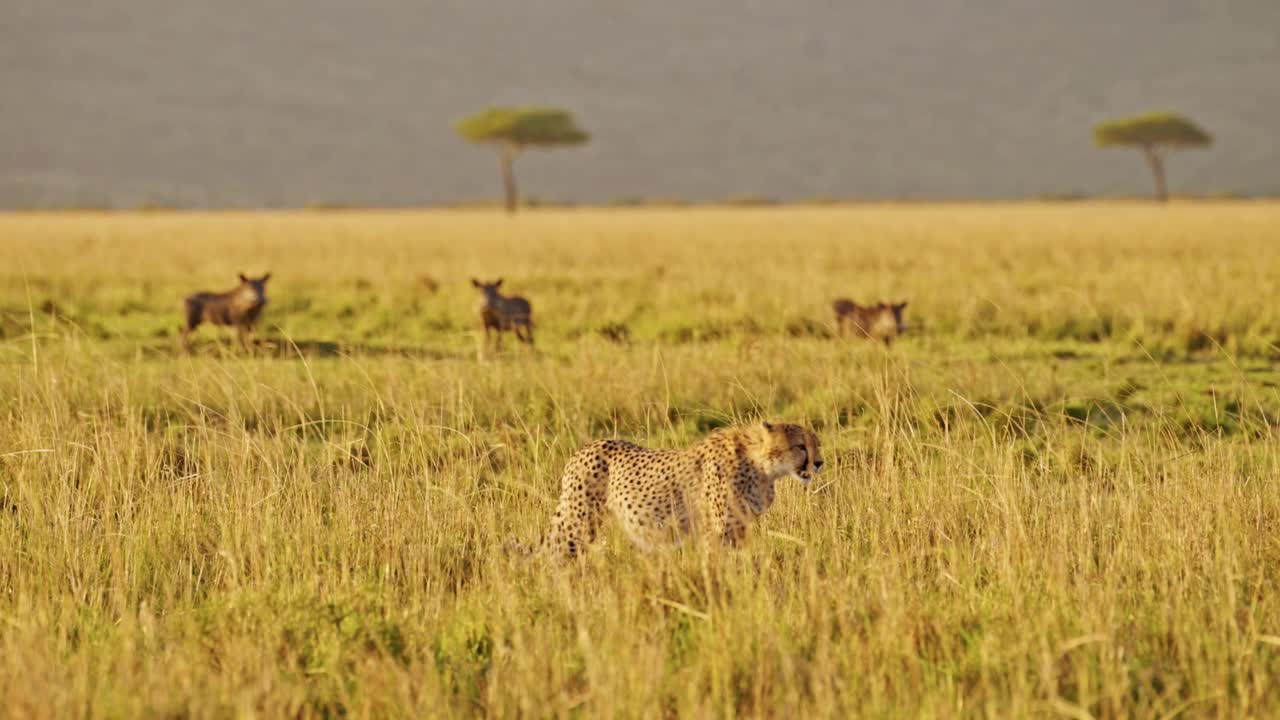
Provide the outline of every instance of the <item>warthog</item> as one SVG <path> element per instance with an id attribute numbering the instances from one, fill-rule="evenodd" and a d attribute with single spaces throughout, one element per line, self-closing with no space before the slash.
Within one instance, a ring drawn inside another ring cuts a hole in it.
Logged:
<path id="1" fill-rule="evenodd" d="M 519 340 L 533 345 L 534 341 L 532 330 L 533 325 L 531 304 L 525 298 L 518 296 L 504 296 L 498 291 L 504 280 L 500 278 L 489 284 L 472 278 L 472 284 L 483 293 L 480 311 L 486 342 L 489 340 L 491 330 L 497 330 L 496 347 L 501 348 L 502 332 L 512 331 Z"/>
<path id="2" fill-rule="evenodd" d="M 861 306 L 846 298 L 839 298 L 832 302 L 838 328 L 842 335 L 852 330 L 858 336 L 881 340 L 888 346 L 895 337 L 906 331 L 906 325 L 903 319 L 903 313 L 908 303 L 904 301 L 900 303 L 880 303 L 869 306 Z"/>
<path id="3" fill-rule="evenodd" d="M 204 322 L 222 326 L 234 326 L 241 345 L 247 350 L 249 337 L 252 333 L 259 314 L 268 301 L 265 292 L 265 285 L 272 275 L 268 272 L 259 278 L 251 278 L 239 273 L 240 286 L 224 293 L 198 292 L 184 299 L 185 324 L 182 329 L 182 339 L 184 347 L 188 346 L 189 334 Z"/>

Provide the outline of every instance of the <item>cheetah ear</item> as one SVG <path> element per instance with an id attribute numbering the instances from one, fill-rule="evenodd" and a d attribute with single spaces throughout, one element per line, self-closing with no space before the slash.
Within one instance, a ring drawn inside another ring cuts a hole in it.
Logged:
<path id="1" fill-rule="evenodd" d="M 768 421 L 762 421 L 761 424 L 762 428 L 766 431 L 773 431 L 773 424 Z"/>

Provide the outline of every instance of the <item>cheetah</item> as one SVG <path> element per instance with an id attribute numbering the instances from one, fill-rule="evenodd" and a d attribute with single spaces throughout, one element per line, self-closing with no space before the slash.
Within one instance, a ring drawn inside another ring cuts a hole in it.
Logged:
<path id="1" fill-rule="evenodd" d="M 719 429 L 686 450 L 649 449 L 621 440 L 601 440 L 585 446 L 570 458 L 562 475 L 560 500 L 539 552 L 545 556 L 562 558 L 578 556 L 594 539 L 607 511 L 616 517 L 633 543 L 643 550 L 690 535 L 700 536 L 710 546 L 736 547 L 744 541 L 749 521 L 767 511 L 775 500 L 775 481 L 794 475 L 807 485 L 824 465 L 818 439 L 811 431 L 796 424 L 760 422 Z"/>

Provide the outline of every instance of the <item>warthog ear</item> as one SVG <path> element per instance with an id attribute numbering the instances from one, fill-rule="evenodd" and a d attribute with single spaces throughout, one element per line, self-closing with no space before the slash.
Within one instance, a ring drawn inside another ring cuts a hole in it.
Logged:
<path id="1" fill-rule="evenodd" d="M 249 280 L 246 275 L 242 272 L 238 274 L 239 280 L 243 283 L 247 283 L 250 281 Z"/>
<path id="2" fill-rule="evenodd" d="M 261 281 L 262 282 L 264 283 L 268 281 L 271 277 L 272 273 L 269 271 L 262 276 Z"/>
<path id="3" fill-rule="evenodd" d="M 499 287 L 503 284 L 503 280 L 502 278 L 498 278 L 494 283 L 494 287 L 495 289 Z"/>
<path id="4" fill-rule="evenodd" d="M 477 288 L 481 288 L 482 284 L 477 279 L 473 278 L 471 280 L 472 285 Z"/>
<path id="5" fill-rule="evenodd" d="M 903 301 L 897 304 L 898 309 L 903 309 L 908 305 L 908 301 Z"/>

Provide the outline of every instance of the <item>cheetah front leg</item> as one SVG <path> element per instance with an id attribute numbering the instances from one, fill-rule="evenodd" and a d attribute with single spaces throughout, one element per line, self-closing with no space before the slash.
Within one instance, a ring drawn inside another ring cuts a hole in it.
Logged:
<path id="1" fill-rule="evenodd" d="M 542 553 L 557 558 L 570 558 L 579 556 L 595 538 L 606 511 L 607 473 L 605 459 L 590 448 L 580 451 L 569 461 L 562 476 L 560 497 L 548 532 L 543 541 L 541 548 Z"/>
<path id="2" fill-rule="evenodd" d="M 735 549 L 741 547 L 747 537 L 747 523 L 736 513 L 729 511 L 714 516 L 706 524 L 703 536 L 704 541 L 709 548 L 726 548 Z"/>
<path id="3" fill-rule="evenodd" d="M 701 506 L 702 538 L 708 548 L 736 548 L 741 546 L 746 539 L 749 516 L 732 490 L 732 484 L 728 476 L 733 471 L 729 468 L 721 468 L 713 463 L 705 463 L 702 469 L 702 496 Z"/>

